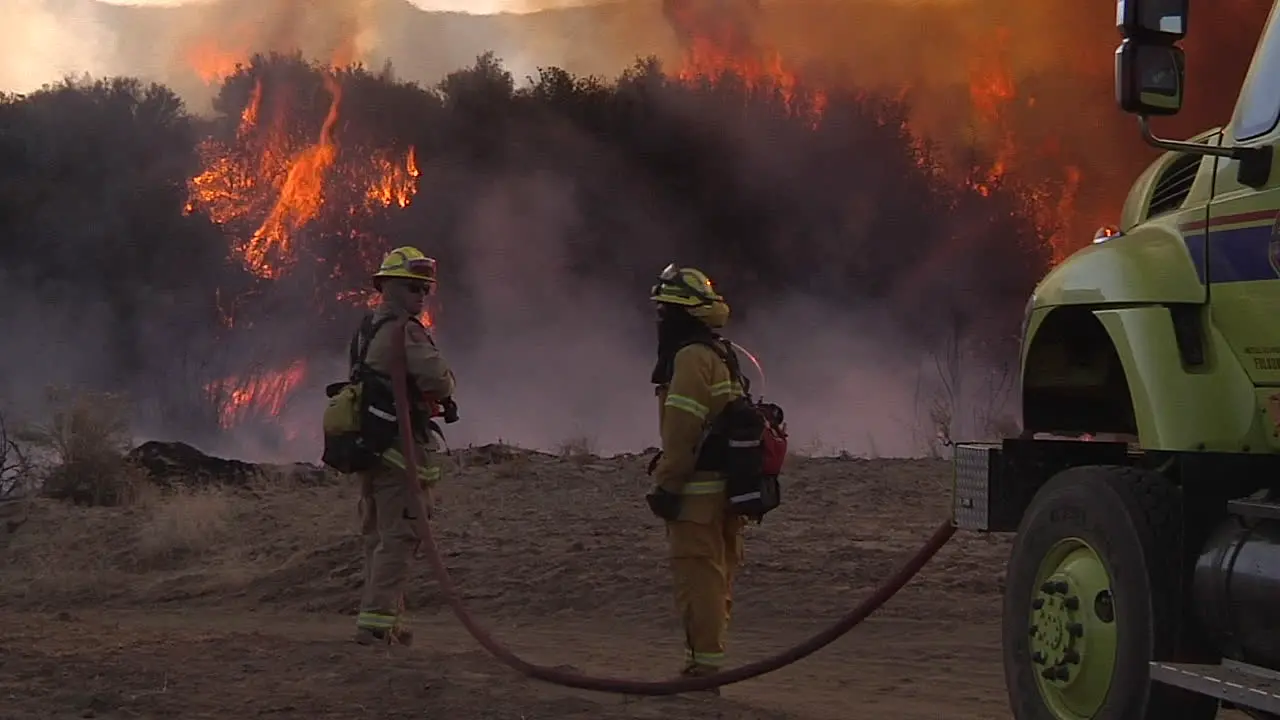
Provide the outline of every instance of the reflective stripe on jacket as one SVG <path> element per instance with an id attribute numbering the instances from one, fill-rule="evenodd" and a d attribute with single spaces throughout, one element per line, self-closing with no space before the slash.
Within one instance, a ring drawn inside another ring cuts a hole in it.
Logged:
<path id="1" fill-rule="evenodd" d="M 452 396 L 455 390 L 454 374 L 435 344 L 428 331 L 417 323 L 408 321 L 404 327 L 406 362 L 405 368 L 413 387 L 433 398 L 439 399 Z M 374 371 L 389 375 L 392 367 L 393 333 L 389 328 L 395 328 L 394 322 L 384 325 L 369 341 L 366 363 Z M 430 487 L 441 479 L 441 470 L 438 455 L 439 439 L 422 427 L 425 437 L 418 437 L 422 460 L 418 465 L 418 478 L 423 487 Z M 391 447 L 382 454 L 382 459 L 387 465 L 399 469 L 406 468 L 398 436 Z M 375 319 L 391 315 L 406 316 L 384 301 L 375 312 Z M 414 402 L 419 411 L 427 411 L 431 408 L 424 403 Z"/>
<path id="2" fill-rule="evenodd" d="M 682 347 L 674 356 L 671 383 L 658 388 L 660 429 L 662 453 L 654 472 L 655 483 L 670 491 L 688 495 L 711 495 L 723 492 L 725 484 L 712 473 L 695 473 L 696 454 L 705 429 L 731 400 L 744 394 L 741 384 L 733 380 L 728 366 L 713 349 L 700 343 Z"/>

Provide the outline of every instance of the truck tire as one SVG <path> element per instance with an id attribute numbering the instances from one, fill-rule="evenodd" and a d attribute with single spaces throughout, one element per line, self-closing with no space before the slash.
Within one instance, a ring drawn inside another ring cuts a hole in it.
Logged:
<path id="1" fill-rule="evenodd" d="M 1212 720 L 1217 714 L 1218 700 L 1149 680 L 1149 661 L 1173 659 L 1184 616 L 1179 571 L 1181 540 L 1181 515 L 1178 489 L 1155 472 L 1120 466 L 1082 466 L 1060 472 L 1039 490 L 1022 518 L 1010 557 L 1003 603 L 1002 640 L 1005 678 L 1015 720 Z"/>

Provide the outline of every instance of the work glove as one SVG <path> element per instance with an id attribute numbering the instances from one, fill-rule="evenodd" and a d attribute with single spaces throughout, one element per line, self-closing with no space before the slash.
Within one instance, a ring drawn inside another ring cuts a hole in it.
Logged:
<path id="1" fill-rule="evenodd" d="M 442 415 L 446 424 L 451 424 L 457 422 L 459 418 L 458 406 L 451 396 L 443 399 L 440 403 L 442 410 Z"/>
<path id="2" fill-rule="evenodd" d="M 681 505 L 681 495 L 669 491 L 661 487 L 656 487 L 653 491 L 646 495 L 646 500 L 652 513 L 658 518 L 668 521 L 677 521 L 680 515 Z"/>

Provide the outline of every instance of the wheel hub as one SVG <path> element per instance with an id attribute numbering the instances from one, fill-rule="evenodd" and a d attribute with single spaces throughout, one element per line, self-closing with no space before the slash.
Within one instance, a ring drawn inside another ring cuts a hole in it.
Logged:
<path id="1" fill-rule="evenodd" d="M 1084 627 L 1081 621 L 1081 604 L 1077 588 L 1073 586 L 1070 576 L 1063 573 L 1057 573 L 1041 584 L 1033 601 L 1031 644 L 1033 662 L 1038 665 L 1041 678 L 1059 686 L 1069 685 L 1073 679 L 1072 670 L 1081 663 L 1084 650 Z"/>
<path id="2" fill-rule="evenodd" d="M 1039 688 L 1049 710 L 1060 720 L 1083 720 L 1093 717 L 1106 698 L 1115 664 L 1116 632 L 1111 604 L 1110 578 L 1101 560 L 1087 544 L 1077 538 L 1060 541 L 1046 556 L 1032 596 L 1028 630 L 1030 658 Z"/>

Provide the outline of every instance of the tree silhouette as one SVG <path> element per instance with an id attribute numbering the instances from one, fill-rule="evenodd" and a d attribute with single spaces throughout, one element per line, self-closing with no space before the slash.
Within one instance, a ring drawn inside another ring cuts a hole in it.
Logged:
<path id="1" fill-rule="evenodd" d="M 288 286 L 291 300 L 261 304 L 261 312 L 292 317 L 293 348 L 313 352 L 340 346 L 359 307 L 336 298 L 367 283 L 370 256 L 400 244 L 416 244 L 436 255 L 448 270 L 444 288 L 451 326 L 484 333 L 478 302 L 490 281 L 522 288 L 520 277 L 480 279 L 467 272 L 477 255 L 475 224 L 499 189 L 536 209 L 533 218 L 510 217 L 497 241 L 536 254 L 552 235 L 559 247 L 544 252 L 566 278 L 617 290 L 617 297 L 642 311 L 653 273 L 671 260 L 704 266 L 733 299 L 736 318 L 749 318 L 753 309 L 798 291 L 848 309 L 869 303 L 887 304 L 923 336 L 948 322 L 940 308 L 960 308 L 975 319 L 966 326 L 998 338 L 1016 328 L 1021 308 L 1050 255 L 1012 187 L 980 192 L 936 173 L 930 149 L 906 129 L 909 108 L 901 101 L 866 93 L 828 93 L 819 118 L 815 93 L 800 87 L 792 99 L 768 84 L 751 88 L 732 73 L 691 83 L 670 78 L 654 58 L 639 59 L 611 82 L 546 67 L 521 87 L 491 52 L 430 88 L 398 81 L 390 65 L 375 73 L 358 66 L 333 70 L 295 56 L 257 55 L 224 82 L 209 120 L 194 119 L 170 89 L 132 79 L 69 80 L 24 96 L 0 97 L 0 266 L 5 294 L 36 295 L 55 305 L 94 305 L 108 340 L 96 385 L 151 394 L 176 358 L 205 352 L 210 338 L 276 332 L 262 324 L 227 330 L 217 319 L 229 296 L 269 297 Z M 342 91 L 334 179 L 325 189 L 328 206 L 305 230 L 306 279 L 266 281 L 250 277 L 231 253 L 233 241 L 264 219 L 257 208 L 234 227 L 215 225 L 199 207 L 187 213 L 187 180 L 201 172 L 201 142 L 235 146 L 243 114 L 261 85 L 260 123 L 276 122 L 297 138 L 316 139 L 331 102 L 324 75 L 332 72 Z M 355 211 L 340 181 L 346 165 L 379 152 L 401 155 L 413 147 L 422 173 L 412 205 Z M 520 196 L 527 187 L 541 188 L 562 207 L 553 213 L 540 198 Z M 76 328 L 49 328 L 45 343 L 76 336 Z M 181 403 L 160 403 L 164 418 L 184 414 Z M 18 319 L 0 309 L 0 327 L 18 327 Z"/>

